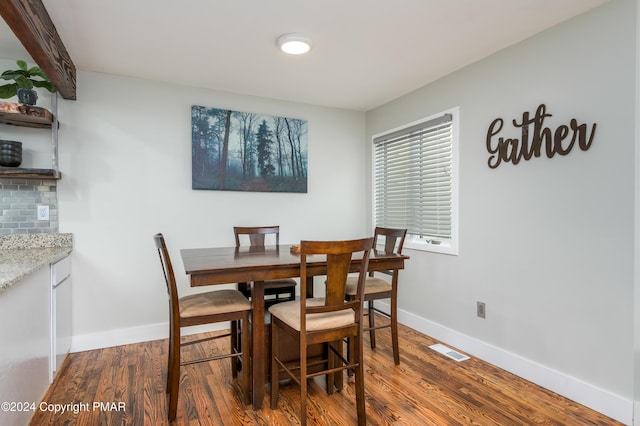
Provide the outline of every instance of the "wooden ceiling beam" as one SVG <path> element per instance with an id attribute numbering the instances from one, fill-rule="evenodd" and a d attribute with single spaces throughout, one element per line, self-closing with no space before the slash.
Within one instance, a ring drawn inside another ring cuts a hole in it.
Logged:
<path id="1" fill-rule="evenodd" d="M 65 99 L 76 100 L 76 69 L 46 9 L 41 0 L 0 0 L 0 15 L 12 30 L 36 63 L 53 83 L 58 93 Z"/>

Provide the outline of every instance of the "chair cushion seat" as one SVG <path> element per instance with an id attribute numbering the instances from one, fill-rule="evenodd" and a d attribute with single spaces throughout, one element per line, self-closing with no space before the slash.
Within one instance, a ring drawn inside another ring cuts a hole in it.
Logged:
<path id="1" fill-rule="evenodd" d="M 392 291 L 392 284 L 380 278 L 374 277 L 367 277 L 365 281 L 364 294 L 371 294 Z M 358 277 L 348 277 L 346 287 L 346 294 L 351 296 L 355 296 L 357 292 L 357 285 Z"/>
<path id="2" fill-rule="evenodd" d="M 314 331 L 327 330 L 347 326 L 355 323 L 355 316 L 353 309 L 342 310 L 342 311 L 322 313 L 307 314 L 306 327 L 306 331 Z M 276 304 L 270 307 L 269 311 L 273 317 L 277 317 L 295 330 L 300 331 L 300 300 L 285 302 Z M 326 303 L 324 298 L 310 298 L 306 300 L 306 307 L 315 306 L 322 306 Z"/>
<path id="3" fill-rule="evenodd" d="M 179 299 L 180 317 L 185 318 L 234 312 L 246 310 L 251 310 L 251 305 L 247 298 L 238 291 L 231 289 L 226 289 L 185 296 Z"/>

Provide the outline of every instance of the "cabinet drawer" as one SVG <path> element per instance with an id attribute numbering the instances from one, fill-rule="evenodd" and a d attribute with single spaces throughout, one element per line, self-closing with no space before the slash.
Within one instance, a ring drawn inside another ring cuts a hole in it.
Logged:
<path id="1" fill-rule="evenodd" d="M 71 275 L 71 259 L 69 255 L 63 259 L 53 264 L 51 268 L 52 274 L 52 285 L 55 286 L 59 284 Z"/>

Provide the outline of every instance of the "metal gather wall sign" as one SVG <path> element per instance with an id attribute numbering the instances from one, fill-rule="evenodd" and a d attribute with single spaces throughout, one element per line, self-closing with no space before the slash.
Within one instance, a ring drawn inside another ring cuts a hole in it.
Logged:
<path id="1" fill-rule="evenodd" d="M 581 124 L 573 117 L 568 125 L 564 124 L 559 126 L 554 130 L 544 125 L 544 120 L 553 115 L 548 113 L 545 104 L 540 104 L 532 118 L 528 111 L 522 114 L 522 120 L 512 119 L 513 128 L 520 129 L 521 135 L 520 139 L 500 136 L 504 126 L 504 119 L 496 118 L 489 126 L 486 137 L 486 148 L 490 155 L 488 159 L 488 166 L 493 169 L 497 168 L 502 162 L 510 162 L 516 165 L 523 159 L 527 161 L 534 157 L 540 157 L 543 152 L 548 158 L 552 158 L 555 154 L 566 156 L 576 145 L 583 151 L 587 151 L 593 144 L 596 127 L 595 123 L 589 127 L 586 123 Z"/>

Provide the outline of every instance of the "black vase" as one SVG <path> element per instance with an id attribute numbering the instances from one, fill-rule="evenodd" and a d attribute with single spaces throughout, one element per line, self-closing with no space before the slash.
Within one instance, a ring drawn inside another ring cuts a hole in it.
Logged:
<path id="1" fill-rule="evenodd" d="M 0 140 L 0 166 L 5 167 L 19 167 L 22 161 L 22 144 L 21 142 L 5 140 Z"/>
<path id="2" fill-rule="evenodd" d="M 28 89 L 21 88 L 17 90 L 17 93 L 19 102 L 24 104 L 31 105 L 36 105 L 37 98 L 38 98 L 36 90 Z"/>

